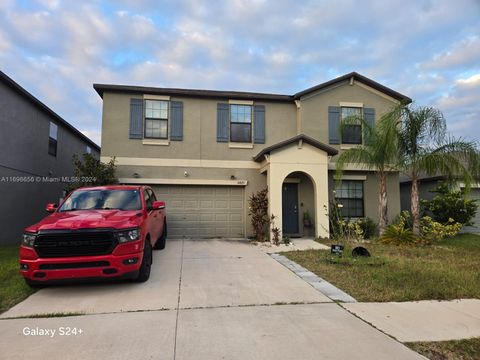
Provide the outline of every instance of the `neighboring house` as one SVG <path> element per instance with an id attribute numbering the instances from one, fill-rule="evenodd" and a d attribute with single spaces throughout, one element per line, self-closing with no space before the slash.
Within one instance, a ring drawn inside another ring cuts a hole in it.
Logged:
<path id="1" fill-rule="evenodd" d="M 349 125 L 341 137 L 339 129 L 342 117 L 359 113 L 372 125 L 385 112 L 401 101 L 411 101 L 408 97 L 354 72 L 292 95 L 284 95 L 231 91 L 219 91 L 94 84 L 94 88 L 103 99 L 102 162 L 117 157 L 117 175 L 122 184 L 147 184 L 153 187 L 158 198 L 167 202 L 169 237 L 244 237 L 252 234 L 248 213 L 248 200 L 252 193 L 269 186 L 269 213 L 276 215 L 275 224 L 287 236 L 328 236 L 329 229 L 327 213 L 330 199 L 335 195 L 343 205 L 342 212 L 350 218 L 369 217 L 377 221 L 378 201 L 378 185 L 375 173 L 363 170 L 361 164 L 352 164 L 345 172 L 341 185 L 334 181 L 335 155 L 340 151 L 364 142 L 361 125 Z M 400 199 L 398 173 L 392 172 L 388 177 L 389 215 L 392 219 L 400 211 Z M 302 220 L 308 211 L 312 226 Z"/>
<path id="2" fill-rule="evenodd" d="M 46 215 L 44 206 L 49 202 L 58 202 L 67 183 L 62 181 L 61 177 L 73 177 L 72 154 L 80 155 L 89 152 L 98 158 L 100 151 L 100 147 L 89 139 L 1 71 L 0 73 L 0 210 L 2 230 L 0 234 L 0 244 L 9 244 L 20 243 L 23 229 L 27 226 L 36 222 Z"/>
<path id="3" fill-rule="evenodd" d="M 419 195 L 420 199 L 431 200 L 438 194 L 433 191 L 440 185 L 440 183 L 448 179 L 444 176 L 423 176 L 420 178 L 419 189 Z M 411 205 L 411 182 L 407 177 L 401 176 L 400 181 L 401 211 L 406 210 L 410 211 Z M 480 233 L 480 209 L 472 220 L 474 226 L 467 226 L 462 228 L 462 232 L 475 233 Z M 471 186 L 470 191 L 467 196 L 470 199 L 475 199 L 480 207 L 480 187 L 477 183 Z M 464 184 L 460 182 L 455 185 L 459 189 L 464 189 Z"/>

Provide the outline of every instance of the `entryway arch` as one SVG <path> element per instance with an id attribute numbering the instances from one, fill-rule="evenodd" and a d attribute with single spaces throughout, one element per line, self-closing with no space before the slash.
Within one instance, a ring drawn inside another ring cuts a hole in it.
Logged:
<path id="1" fill-rule="evenodd" d="M 283 230 L 283 186 L 287 178 L 293 173 L 304 174 L 311 181 L 313 190 L 312 196 L 313 200 L 314 215 L 313 220 L 314 236 L 328 237 L 329 233 L 328 210 L 328 157 L 337 153 L 336 149 L 315 140 L 305 135 L 297 135 L 297 136 L 266 148 L 259 154 L 255 157 L 255 161 L 261 162 L 261 172 L 267 173 L 267 183 L 269 191 L 269 215 L 275 215 L 275 226 Z"/>
<path id="2" fill-rule="evenodd" d="M 308 174 L 301 171 L 296 171 L 289 174 L 284 180 L 282 186 L 282 232 L 284 236 L 295 237 L 311 237 L 315 236 L 315 216 L 316 212 L 315 205 L 315 180 Z"/>

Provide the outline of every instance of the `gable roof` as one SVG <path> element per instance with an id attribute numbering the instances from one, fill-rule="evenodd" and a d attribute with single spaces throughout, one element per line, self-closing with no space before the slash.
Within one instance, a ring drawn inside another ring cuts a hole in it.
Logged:
<path id="1" fill-rule="evenodd" d="M 12 79 L 0 70 L 0 81 L 4 83 L 8 87 L 12 90 L 16 92 L 21 96 L 29 101 L 35 106 L 51 118 L 52 118 L 69 130 L 73 134 L 89 144 L 93 148 L 100 152 L 100 146 L 98 145 L 82 133 L 72 125 L 57 114 L 43 103 L 22 87 Z"/>
<path id="2" fill-rule="evenodd" d="M 303 96 L 312 93 L 329 87 L 338 83 L 352 79 L 360 82 L 397 100 L 406 102 L 411 103 L 412 99 L 398 92 L 364 76 L 356 72 L 352 72 L 336 78 L 320 84 L 299 92 L 293 95 L 294 99 L 299 99 Z"/>
<path id="3" fill-rule="evenodd" d="M 293 102 L 303 96 L 316 91 L 324 89 L 341 82 L 348 80 L 352 78 L 369 86 L 399 101 L 409 102 L 413 101 L 409 97 L 393 90 L 362 75 L 355 72 L 352 72 L 291 95 L 253 92 L 228 91 L 193 89 L 170 88 L 135 86 L 107 84 L 92 84 L 95 91 L 103 98 L 104 92 L 116 92 L 144 94 L 145 93 L 159 95 L 173 95 L 189 97 L 197 97 L 222 99 L 255 100 L 264 100 L 280 102 Z"/>
<path id="4" fill-rule="evenodd" d="M 259 162 L 262 160 L 263 156 L 270 153 L 270 152 L 281 148 L 297 142 L 301 140 L 304 142 L 309 144 L 321 150 L 325 151 L 328 155 L 333 156 L 338 154 L 338 150 L 332 147 L 314 139 L 304 134 L 300 134 L 293 137 L 277 143 L 265 148 L 259 153 L 255 156 L 253 158 L 254 161 Z"/>

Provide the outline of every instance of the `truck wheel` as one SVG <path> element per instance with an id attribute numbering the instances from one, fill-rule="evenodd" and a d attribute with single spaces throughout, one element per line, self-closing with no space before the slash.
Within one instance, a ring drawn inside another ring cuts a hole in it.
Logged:
<path id="1" fill-rule="evenodd" d="M 154 246 L 154 247 L 156 250 L 160 250 L 164 249 L 166 245 L 167 231 L 167 225 L 165 221 L 162 234 L 157 241 Z"/>
<path id="2" fill-rule="evenodd" d="M 151 244 L 149 238 L 145 239 L 145 245 L 144 252 L 142 260 L 142 263 L 139 270 L 139 274 L 137 278 L 136 277 L 136 282 L 146 282 L 149 278 L 151 270 L 152 260 L 152 249 Z"/>

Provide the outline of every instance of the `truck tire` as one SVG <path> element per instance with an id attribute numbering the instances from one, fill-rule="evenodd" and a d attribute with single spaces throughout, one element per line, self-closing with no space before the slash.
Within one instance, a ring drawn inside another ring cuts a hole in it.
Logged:
<path id="1" fill-rule="evenodd" d="M 145 244 L 143 256 L 141 265 L 139 271 L 138 277 L 134 280 L 137 282 L 146 282 L 149 278 L 151 270 L 152 260 L 152 249 L 150 241 L 147 237 L 145 240 Z"/>
<path id="2" fill-rule="evenodd" d="M 165 221 L 162 234 L 157 241 L 154 246 L 154 249 L 158 250 L 162 250 L 164 249 L 166 245 L 167 231 L 167 225 Z"/>

